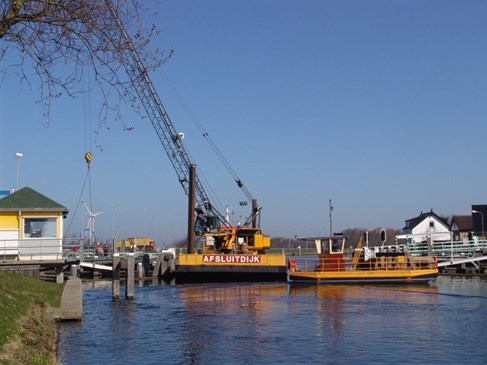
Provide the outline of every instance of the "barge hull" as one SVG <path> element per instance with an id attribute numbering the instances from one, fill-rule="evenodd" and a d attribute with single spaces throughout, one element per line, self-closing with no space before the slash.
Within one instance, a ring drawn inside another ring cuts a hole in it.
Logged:
<path id="1" fill-rule="evenodd" d="M 220 282 L 245 282 L 268 281 L 281 281 L 285 282 L 287 279 L 287 270 L 286 257 L 283 255 L 223 255 L 179 254 L 175 272 L 176 283 Z"/>
<path id="2" fill-rule="evenodd" d="M 287 272 L 286 267 L 268 267 L 264 268 L 260 267 L 250 267 L 246 268 L 233 266 L 217 267 L 177 267 L 175 278 L 177 284 L 182 283 L 220 282 L 249 282 L 280 281 L 285 282 L 287 279 Z"/>
<path id="3" fill-rule="evenodd" d="M 325 275 L 321 273 L 313 275 L 303 275 L 290 273 L 289 277 L 289 281 L 293 283 L 320 284 L 397 284 L 426 283 L 438 277 L 438 272 L 432 269 L 431 272 L 424 272 L 420 274 L 406 275 L 392 275 L 389 273 L 382 276 L 376 272 L 374 272 L 375 275 L 349 275 L 338 275 L 335 273 L 331 273 L 331 275 Z"/>

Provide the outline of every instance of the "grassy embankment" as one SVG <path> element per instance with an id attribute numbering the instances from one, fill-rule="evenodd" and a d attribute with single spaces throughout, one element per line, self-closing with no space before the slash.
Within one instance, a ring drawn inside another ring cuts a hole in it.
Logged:
<path id="1" fill-rule="evenodd" d="M 27 277 L 6 272 L 0 271 L 0 365 L 15 364 L 56 364 L 56 343 L 57 339 L 56 324 L 46 312 L 46 306 L 59 307 L 64 286 L 63 284 L 50 283 Z"/>

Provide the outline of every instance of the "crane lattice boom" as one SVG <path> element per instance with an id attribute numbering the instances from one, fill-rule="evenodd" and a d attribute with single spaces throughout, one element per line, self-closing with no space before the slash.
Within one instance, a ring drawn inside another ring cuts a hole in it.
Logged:
<path id="1" fill-rule="evenodd" d="M 131 39 L 127 33 L 118 15 L 109 0 L 106 1 L 118 25 L 124 45 L 125 59 L 133 62 L 124 62 L 125 71 L 130 79 L 131 85 L 136 93 L 158 137 L 161 142 L 170 161 L 186 194 L 189 195 L 189 167 L 192 163 L 181 141 L 181 136 L 176 130 L 159 97 L 136 49 Z M 217 215 L 221 217 L 219 213 L 214 211 L 209 199 L 198 177 L 196 175 L 196 207 L 200 208 Z"/>

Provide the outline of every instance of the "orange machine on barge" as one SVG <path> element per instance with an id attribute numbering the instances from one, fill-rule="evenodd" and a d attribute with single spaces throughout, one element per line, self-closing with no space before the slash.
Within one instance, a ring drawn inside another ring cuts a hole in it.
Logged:
<path id="1" fill-rule="evenodd" d="M 323 237 L 311 238 L 315 241 L 318 253 L 318 257 L 290 259 L 288 279 L 292 283 L 327 284 L 347 283 L 351 284 L 386 283 L 397 283 L 401 284 L 414 283 L 426 283 L 438 277 L 438 269 L 436 257 L 418 256 L 410 256 L 403 250 L 396 250 L 389 252 L 377 252 L 366 247 L 362 247 L 362 238 L 360 241 L 353 256 L 347 257 L 344 253 L 345 237 L 341 236 L 336 237 Z"/>

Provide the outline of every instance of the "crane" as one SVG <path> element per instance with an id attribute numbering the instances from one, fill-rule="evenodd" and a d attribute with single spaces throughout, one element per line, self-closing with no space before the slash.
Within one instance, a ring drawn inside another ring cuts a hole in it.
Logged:
<path id="1" fill-rule="evenodd" d="M 190 186 L 189 175 L 189 167 L 192 163 L 182 141 L 184 134 L 177 132 L 156 91 L 140 56 L 110 0 L 105 0 L 119 28 L 121 38 L 124 44 L 123 48 L 124 56 L 129 62 L 124 63 L 125 70 L 140 101 L 177 175 L 186 195 L 189 195 Z M 198 215 L 195 227 L 198 231 L 196 233 L 203 235 L 210 232 L 217 242 L 217 247 L 222 247 L 229 252 L 237 240 L 236 233 L 223 214 L 219 213 L 213 206 L 200 180 L 196 173 L 195 180 L 195 209 Z M 270 242 L 254 245 L 255 241 L 260 242 L 259 238 L 255 239 L 253 235 L 260 234 L 260 229 L 256 228 L 256 220 L 261 208 L 257 206 L 256 200 L 252 198 L 252 213 L 243 225 L 242 229 L 252 223 L 252 229 L 244 233 L 248 236 L 244 241 L 251 241 L 250 247 L 270 246 Z M 245 191 L 247 197 L 251 199 L 250 195 L 240 179 L 236 178 L 237 185 Z"/>

